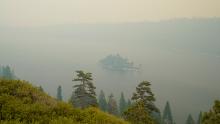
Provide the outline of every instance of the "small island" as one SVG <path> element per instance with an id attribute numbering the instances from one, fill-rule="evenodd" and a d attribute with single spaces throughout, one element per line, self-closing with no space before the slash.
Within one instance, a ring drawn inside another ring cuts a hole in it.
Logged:
<path id="1" fill-rule="evenodd" d="M 139 66 L 135 66 L 133 62 L 131 62 L 126 58 L 124 58 L 118 54 L 116 55 L 109 55 L 104 58 L 105 59 L 100 60 L 100 62 L 103 68 L 110 70 L 123 71 L 138 71 L 140 68 L 140 64 Z"/>

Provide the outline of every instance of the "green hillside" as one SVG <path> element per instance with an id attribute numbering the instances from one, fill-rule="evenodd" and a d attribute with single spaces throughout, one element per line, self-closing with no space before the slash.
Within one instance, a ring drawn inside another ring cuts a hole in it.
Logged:
<path id="1" fill-rule="evenodd" d="M 88 108 L 83 110 L 74 108 L 69 103 L 61 102 L 55 99 L 43 92 L 37 87 L 32 86 L 29 82 L 25 81 L 17 80 L 12 80 L 0 79 L 0 116 L 1 124 L 28 124 L 32 123 L 35 124 L 128 124 L 128 123 L 116 117 L 103 112 L 96 108 Z"/>

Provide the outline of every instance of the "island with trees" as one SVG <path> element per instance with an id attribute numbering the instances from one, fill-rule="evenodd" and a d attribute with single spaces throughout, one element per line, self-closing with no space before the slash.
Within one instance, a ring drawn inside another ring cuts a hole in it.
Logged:
<path id="1" fill-rule="evenodd" d="M 126 58 L 125 58 L 118 54 L 114 55 L 109 55 L 104 58 L 105 59 L 100 60 L 100 63 L 102 67 L 108 70 L 121 71 L 136 71 L 140 70 L 141 66 L 141 65 L 136 66 L 135 64 L 134 66 L 134 63 L 130 61 Z"/>

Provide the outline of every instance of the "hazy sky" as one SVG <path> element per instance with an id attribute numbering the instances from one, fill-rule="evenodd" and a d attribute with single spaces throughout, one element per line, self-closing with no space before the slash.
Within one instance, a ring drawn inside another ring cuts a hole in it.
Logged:
<path id="1" fill-rule="evenodd" d="M 148 21 L 154 21 L 171 19 L 176 18 L 191 18 L 195 17 L 199 18 L 208 17 L 220 17 L 220 0 L 0 0 L 0 25 L 23 26 L 37 26 L 41 25 L 62 24 L 85 23 L 114 23 Z"/>

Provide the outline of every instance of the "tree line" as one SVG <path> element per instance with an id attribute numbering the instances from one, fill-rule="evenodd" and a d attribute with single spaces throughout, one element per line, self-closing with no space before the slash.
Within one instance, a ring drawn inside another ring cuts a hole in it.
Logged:
<path id="1" fill-rule="evenodd" d="M 173 117 L 170 104 L 168 101 L 166 104 L 162 114 L 155 104 L 156 99 L 155 96 L 151 90 L 151 83 L 147 81 L 144 81 L 140 82 L 136 88 L 136 90 L 133 94 L 131 98 L 126 100 L 126 99 L 123 92 L 121 92 L 121 95 L 118 103 L 115 99 L 113 94 L 111 93 L 106 99 L 106 95 L 102 89 L 97 97 L 95 90 L 96 88 L 93 83 L 92 73 L 84 73 L 86 72 L 79 70 L 81 71 L 76 71 L 76 75 L 73 80 L 75 83 L 73 87 L 73 91 L 71 97 L 69 101 L 74 107 L 80 108 L 82 109 L 90 107 L 97 107 L 101 109 L 103 111 L 108 113 L 122 118 L 134 124 L 140 124 L 145 123 L 152 124 L 156 123 L 157 124 L 176 124 L 173 118 Z M 201 112 L 196 123 L 190 113 L 186 120 L 186 124 L 201 124 L 202 120 L 202 114 Z M 57 98 L 58 100 L 62 100 L 62 90 L 61 86 L 58 86 L 57 91 Z"/>
<path id="2" fill-rule="evenodd" d="M 176 124 L 173 117 L 170 104 L 171 103 L 167 102 L 162 113 L 155 104 L 156 99 L 154 94 L 151 89 L 151 83 L 147 81 L 143 81 L 138 84 L 131 98 L 126 100 L 123 92 L 121 93 L 120 100 L 117 102 L 115 99 L 113 94 L 110 94 L 107 100 L 103 90 L 101 90 L 98 97 L 95 91 L 96 88 L 93 83 L 92 73 L 81 71 L 76 71 L 76 76 L 74 76 L 73 81 L 74 82 L 72 94 L 69 103 L 74 107 L 82 109 L 86 109 L 90 107 L 94 107 L 98 108 L 103 111 L 116 116 L 122 118 L 127 121 L 128 121 L 132 124 Z M 189 114 L 184 124 L 220 124 L 220 101 L 216 100 L 214 105 L 212 109 L 208 112 L 200 112 L 197 120 L 195 121 L 191 114 Z M 17 79 L 15 75 L 13 70 L 8 66 L 0 66 L 0 78 L 7 79 Z M 62 91 L 62 87 L 60 84 L 57 89 L 57 100 L 62 102 L 63 98 Z M 44 91 L 40 85 L 39 90 Z"/>

